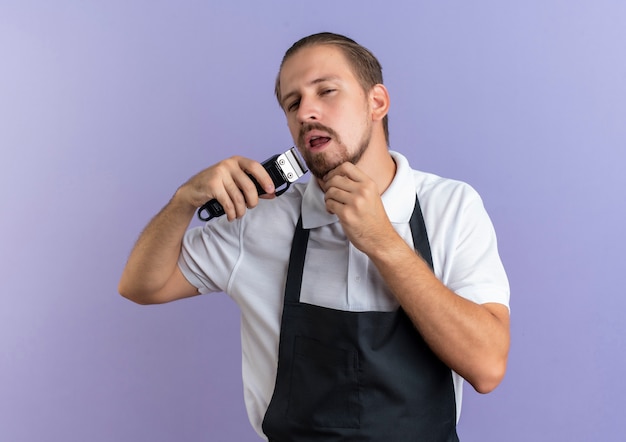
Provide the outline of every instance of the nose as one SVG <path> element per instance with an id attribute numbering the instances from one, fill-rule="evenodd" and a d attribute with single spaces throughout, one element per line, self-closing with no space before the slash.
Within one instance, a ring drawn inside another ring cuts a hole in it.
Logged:
<path id="1" fill-rule="evenodd" d="M 297 115 L 298 122 L 302 123 L 319 120 L 320 118 L 320 112 L 319 105 L 316 100 L 310 97 L 303 96 L 300 100 Z"/>

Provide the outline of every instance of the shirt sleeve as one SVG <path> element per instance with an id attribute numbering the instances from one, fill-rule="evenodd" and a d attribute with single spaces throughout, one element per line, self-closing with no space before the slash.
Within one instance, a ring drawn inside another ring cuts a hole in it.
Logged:
<path id="1" fill-rule="evenodd" d="M 435 271 L 445 285 L 459 295 L 479 304 L 490 303 L 499 303 L 509 307 L 510 292 L 508 279 L 498 251 L 496 233 L 479 194 L 469 185 L 457 182 L 451 191 L 445 192 L 446 198 L 438 203 L 439 214 L 434 241 L 435 248 L 433 252 L 439 255 L 437 260 L 440 268 L 435 267 Z"/>
<path id="2" fill-rule="evenodd" d="M 187 280 L 198 289 L 199 293 L 223 292 L 227 290 L 228 284 L 241 252 L 240 244 L 241 220 L 229 222 L 223 217 L 206 223 L 204 227 L 196 227 L 188 230 L 184 237 L 178 263 L 179 268 Z"/>

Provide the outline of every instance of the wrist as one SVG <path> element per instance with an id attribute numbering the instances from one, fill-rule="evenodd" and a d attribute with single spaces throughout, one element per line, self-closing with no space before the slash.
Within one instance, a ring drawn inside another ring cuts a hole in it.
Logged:
<path id="1" fill-rule="evenodd" d="M 185 215 L 186 216 L 193 216 L 193 215 L 199 206 L 195 204 L 189 196 L 188 197 L 189 193 L 186 189 L 186 184 L 178 188 L 170 200 L 169 204 L 175 211 Z"/>
<path id="2" fill-rule="evenodd" d="M 379 241 L 371 247 L 369 253 L 366 253 L 373 262 L 380 263 L 392 264 L 396 261 L 405 259 L 404 254 L 412 251 L 402 237 L 394 230 L 391 234 L 387 236 L 381 241 Z"/>

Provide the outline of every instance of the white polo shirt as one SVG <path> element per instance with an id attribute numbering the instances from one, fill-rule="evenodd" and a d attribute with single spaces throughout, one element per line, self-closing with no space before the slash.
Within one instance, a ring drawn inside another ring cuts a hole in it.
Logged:
<path id="1" fill-rule="evenodd" d="M 230 222 L 224 217 L 209 221 L 205 226 L 191 229 L 185 235 L 179 266 L 186 278 L 202 293 L 225 292 L 236 301 L 241 310 L 242 364 L 245 403 L 251 423 L 262 438 L 261 424 L 273 392 L 277 369 L 278 347 L 284 290 L 291 243 L 298 218 L 302 212 L 304 228 L 311 229 L 302 284 L 301 301 L 334 309 L 354 311 L 390 311 L 398 308 L 398 304 L 367 257 L 347 241 L 337 217 L 325 211 L 323 194 L 314 178 L 307 183 L 297 183 L 285 194 L 273 200 L 262 200 L 241 219 Z M 495 232 L 478 193 L 467 184 L 411 169 L 405 157 L 392 151 L 397 168 L 394 180 L 382 196 L 383 203 L 389 218 L 397 232 L 411 245 L 412 239 L 409 223 L 417 194 L 421 206 L 430 243 L 435 274 L 449 288 L 459 295 L 479 304 L 493 302 L 509 305 L 509 284 L 498 253 Z M 457 406 L 457 420 L 460 415 L 463 379 L 453 372 Z"/>

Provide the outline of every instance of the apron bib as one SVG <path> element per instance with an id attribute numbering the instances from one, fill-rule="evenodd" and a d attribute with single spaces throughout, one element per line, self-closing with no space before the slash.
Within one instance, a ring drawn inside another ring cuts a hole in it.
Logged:
<path id="1" fill-rule="evenodd" d="M 401 308 L 391 312 L 368 311 L 364 312 L 349 312 L 300 303 L 300 292 L 309 232 L 303 229 L 301 217 L 294 233 L 287 278 L 280 336 L 277 375 L 274 392 L 262 425 L 263 430 L 270 442 L 305 441 L 384 441 L 457 442 L 455 397 L 451 370 L 434 355 Z M 432 268 L 432 257 L 421 210 L 417 201 L 410 223 L 415 248 Z"/>

